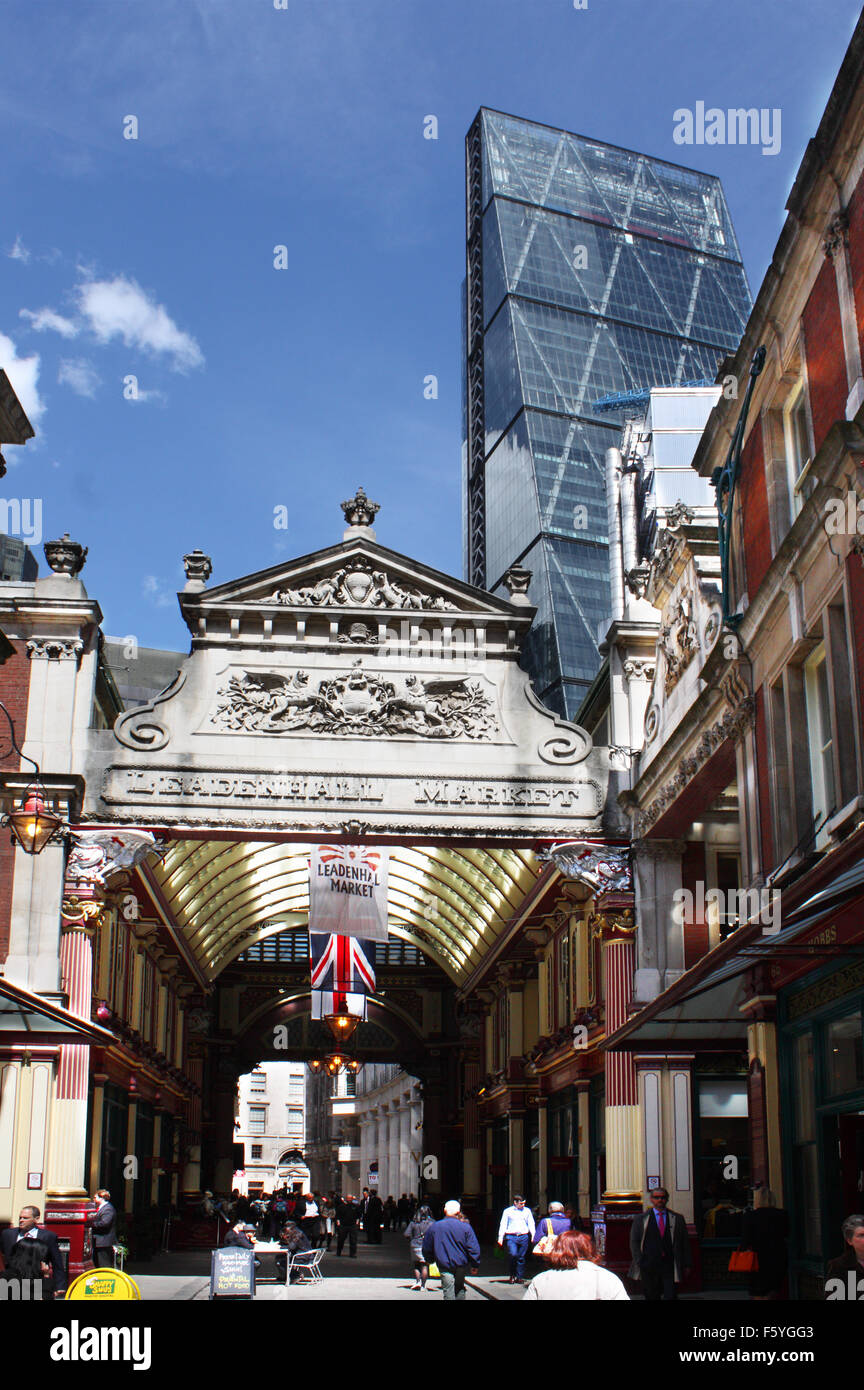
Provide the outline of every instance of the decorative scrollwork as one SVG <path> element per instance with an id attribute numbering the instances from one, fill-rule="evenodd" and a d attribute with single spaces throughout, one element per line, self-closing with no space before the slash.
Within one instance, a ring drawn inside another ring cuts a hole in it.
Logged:
<path id="1" fill-rule="evenodd" d="M 114 734 L 120 744 L 133 749 L 146 748 L 154 752 L 164 748 L 170 740 L 170 732 L 167 726 L 154 717 L 156 708 L 174 697 L 185 684 L 186 672 L 182 668 L 168 687 L 147 704 L 118 716 L 113 727 Z"/>

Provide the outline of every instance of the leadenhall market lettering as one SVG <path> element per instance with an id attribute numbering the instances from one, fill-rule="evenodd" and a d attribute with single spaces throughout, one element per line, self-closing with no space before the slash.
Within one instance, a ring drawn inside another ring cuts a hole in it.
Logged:
<path id="1" fill-rule="evenodd" d="M 433 778 L 331 777 L 141 770 L 110 768 L 106 771 L 103 797 L 106 802 L 136 802 L 161 805 L 183 803 L 229 804 L 236 801 L 267 806 L 340 803 L 424 806 L 433 809 L 438 806 L 461 806 L 523 808 L 552 807 L 570 810 L 589 817 L 598 814 L 601 788 L 594 781 L 543 783 L 515 780 L 450 780 Z"/>

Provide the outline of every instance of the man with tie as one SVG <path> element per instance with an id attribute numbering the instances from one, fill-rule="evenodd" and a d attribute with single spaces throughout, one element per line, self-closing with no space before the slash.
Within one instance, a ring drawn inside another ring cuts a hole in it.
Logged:
<path id="1" fill-rule="evenodd" d="M 67 1274 L 65 1262 L 55 1233 L 38 1225 L 40 1210 L 37 1206 L 25 1205 L 20 1211 L 17 1229 L 11 1227 L 0 1233 L 0 1253 L 3 1257 L 5 1278 L 43 1278 L 43 1297 L 63 1298 L 67 1287 Z M 39 1256 L 34 1260 L 24 1260 L 23 1256 L 29 1253 L 28 1249 L 17 1250 L 18 1245 L 25 1243 L 32 1244 Z"/>
<path id="2" fill-rule="evenodd" d="M 668 1209 L 668 1192 L 661 1187 L 650 1191 L 651 1208 L 633 1219 L 630 1235 L 632 1262 L 628 1276 L 642 1282 L 646 1301 L 671 1300 L 676 1298 L 676 1282 L 682 1282 L 691 1263 L 686 1222 L 681 1214 Z"/>
<path id="3" fill-rule="evenodd" d="M 94 1267 L 111 1267 L 114 1262 L 114 1247 L 117 1238 L 116 1227 L 116 1210 L 110 1200 L 110 1191 L 101 1188 L 95 1193 L 95 1198 L 99 1205 L 96 1212 L 89 1215 L 86 1219 L 86 1224 L 90 1225 L 92 1232 L 93 1258 Z"/>

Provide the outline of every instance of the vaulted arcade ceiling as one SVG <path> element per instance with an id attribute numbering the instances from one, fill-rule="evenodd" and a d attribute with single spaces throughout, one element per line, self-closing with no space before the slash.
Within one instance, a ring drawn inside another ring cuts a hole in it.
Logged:
<path id="1" fill-rule="evenodd" d="M 144 872 L 168 921 L 208 982 L 213 980 L 247 947 L 287 928 L 307 926 L 309 847 L 295 843 L 183 839 L 173 842 L 160 863 L 148 865 Z M 521 908 L 544 867 L 528 849 L 426 846 L 415 848 L 399 846 L 391 851 L 389 882 L 390 934 L 413 943 L 457 984 L 465 980 L 493 946 L 505 926 Z"/>

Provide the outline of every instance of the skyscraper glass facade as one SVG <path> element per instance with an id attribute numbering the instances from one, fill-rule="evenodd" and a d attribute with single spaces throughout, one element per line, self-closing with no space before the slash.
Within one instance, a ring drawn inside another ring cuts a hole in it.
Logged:
<path id="1" fill-rule="evenodd" d="M 609 614 L 608 541 L 605 496 L 605 450 L 619 440 L 620 417 L 597 409 L 596 402 L 611 393 L 715 379 L 720 361 L 738 345 L 752 302 L 720 180 L 711 176 L 483 108 L 467 136 L 467 270 L 464 300 L 463 484 L 465 571 L 469 581 L 495 591 L 514 563 L 533 571 L 529 595 L 538 610 L 524 656 L 541 699 L 571 718 L 599 667 L 598 627 Z"/>

